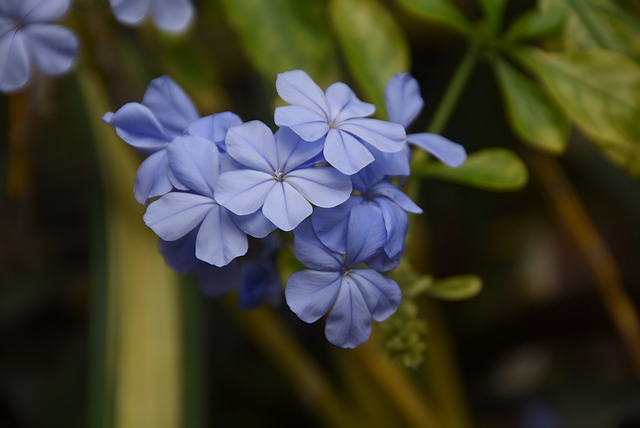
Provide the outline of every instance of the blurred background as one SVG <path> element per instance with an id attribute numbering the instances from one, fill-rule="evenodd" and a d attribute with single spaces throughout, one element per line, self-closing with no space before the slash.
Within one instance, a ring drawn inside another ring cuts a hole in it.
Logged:
<path id="1" fill-rule="evenodd" d="M 368 426 L 640 428 L 640 368 L 633 328 L 624 332 L 614 314 L 632 314 L 640 301 L 640 184 L 632 169 L 611 161 L 562 101 L 563 112 L 575 122 L 565 147 L 550 154 L 525 142 L 513 125 L 493 68 L 497 42 L 478 56 L 440 133 L 464 146 L 469 154 L 489 148 L 506 148 L 525 170 L 514 183 L 491 189 L 460 177 L 423 180 L 418 200 L 425 212 L 412 230 L 410 259 L 415 268 L 438 279 L 470 273 L 482 277 L 482 291 L 470 299 L 450 301 L 421 295 L 410 300 L 427 329 L 413 349 L 425 362 L 407 367 L 389 354 L 389 329 L 375 328 L 371 341 L 354 352 L 333 347 L 324 339 L 323 322 L 305 325 L 282 303 L 239 312 L 235 295 L 213 299 L 201 295 L 192 279 L 168 272 L 157 254 L 155 236 L 140 221 L 144 210 L 132 199 L 133 174 L 141 159 L 99 117 L 127 102 L 139 102 L 150 79 L 167 73 L 191 95 L 202 116 L 230 109 L 246 120 L 259 119 L 273 127 L 276 72 L 305 68 L 323 87 L 338 79 L 354 85 L 362 99 L 379 104 L 380 87 L 368 87 L 362 78 L 401 65 L 419 80 L 426 107 L 413 129 L 419 132 L 429 127 L 472 40 L 430 11 L 452 4 L 473 25 L 490 22 L 485 14 L 504 2 L 492 1 L 242 0 L 194 1 L 197 16 L 190 31 L 179 36 L 160 33 L 149 20 L 137 29 L 116 23 L 105 1 L 78 0 L 64 21 L 83 41 L 74 72 L 56 80 L 35 75 L 25 91 L 0 97 L 0 427 L 210 427 Z M 578 1 L 522 1 L 506 1 L 499 29 L 507 28 L 522 15 L 554 5 L 569 8 Z M 528 43 L 554 51 L 567 36 L 561 32 L 574 16 L 567 10 L 558 24 Z M 629 22 L 640 22 L 637 1 L 590 0 L 575 8 L 625 7 Z M 358 60 L 353 44 L 362 40 L 366 57 L 374 46 L 371 56 Z M 555 89 L 541 74 L 527 73 L 545 84 L 546 93 Z M 639 41 L 639 26 L 628 36 Z"/>

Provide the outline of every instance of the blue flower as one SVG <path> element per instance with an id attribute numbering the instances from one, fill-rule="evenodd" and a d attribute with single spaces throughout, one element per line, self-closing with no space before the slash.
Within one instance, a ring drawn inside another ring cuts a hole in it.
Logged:
<path id="1" fill-rule="evenodd" d="M 50 23 L 62 17 L 69 7 L 69 0 L 1 0 L 0 8 L 0 92 L 10 92 L 20 89 L 26 85 L 31 73 L 32 61 L 45 75 L 59 75 L 66 72 L 71 68 L 78 51 L 79 45 L 78 39 L 74 33 L 66 28 Z"/>
<path id="2" fill-rule="evenodd" d="M 280 229 L 287 231 L 293 230 L 298 224 L 312 213 L 312 204 L 327 208 L 333 207 L 345 201 L 350 195 L 352 188 L 350 178 L 330 167 L 315 166 L 312 162 L 323 148 L 319 142 L 311 143 L 302 140 L 289 129 L 282 128 L 274 135 L 264 123 L 257 121 L 252 121 L 232 128 L 227 132 L 226 147 L 228 154 L 245 168 L 221 173 L 215 189 L 216 200 L 222 205 L 238 215 L 247 215 L 261 210 L 265 217 Z"/>
<path id="3" fill-rule="evenodd" d="M 424 102 L 420 94 L 420 89 L 417 81 L 407 73 L 397 73 L 388 81 L 385 92 L 385 104 L 390 120 L 401 125 L 407 129 L 413 122 L 422 109 Z M 462 146 L 434 133 L 407 134 L 407 142 L 430 153 L 444 163 L 452 167 L 456 167 L 462 164 L 466 159 L 466 152 Z"/>
<path id="4" fill-rule="evenodd" d="M 323 152 L 327 162 L 343 173 L 352 175 L 375 160 L 370 147 L 386 152 L 397 152 L 403 149 L 406 138 L 405 129 L 397 124 L 365 117 L 375 113 L 375 108 L 372 104 L 361 102 L 347 85 L 340 82 L 332 84 L 325 92 L 302 70 L 295 70 L 279 74 L 276 83 L 277 91 L 281 98 L 292 105 L 275 108 L 275 123 L 280 126 L 289 127 L 305 141 L 325 140 Z"/>
<path id="5" fill-rule="evenodd" d="M 181 32 L 187 29 L 191 24 L 194 14 L 193 6 L 190 0 L 110 0 L 111 7 L 117 20 L 126 25 L 139 25 L 148 14 L 150 13 L 155 24 L 161 29 L 168 32 Z"/>
<path id="6" fill-rule="evenodd" d="M 185 92 L 169 76 L 162 76 L 151 81 L 145 92 L 142 103 L 127 103 L 114 113 L 107 113 L 102 117 L 106 123 L 116 128 L 117 134 L 126 142 L 142 153 L 149 155 L 141 164 L 136 174 L 134 189 L 135 199 L 142 204 L 146 204 L 149 199 L 166 194 L 174 188 L 186 190 L 185 186 L 179 181 L 171 171 L 169 167 L 166 149 L 174 138 L 184 134 L 189 124 L 199 118 L 198 114 L 193 104 Z"/>
<path id="7" fill-rule="evenodd" d="M 272 234 L 261 241 L 262 247 L 257 258 L 251 259 L 243 262 L 242 267 L 242 276 L 238 296 L 240 309 L 250 309 L 255 307 L 264 302 L 274 305 L 280 303 L 282 290 L 279 273 L 276 267 L 276 260 L 277 252 L 280 248 L 279 240 Z"/>
<path id="8" fill-rule="evenodd" d="M 302 320 L 308 323 L 314 322 L 328 312 L 325 333 L 328 340 L 335 345 L 346 348 L 354 348 L 365 342 L 371 334 L 371 318 L 377 321 L 383 321 L 395 312 L 401 300 L 401 291 L 396 283 L 375 270 L 360 266 L 378 253 L 384 244 L 385 236 L 380 225 L 382 218 L 373 214 L 368 210 L 359 207 L 354 209 L 349 217 L 344 253 L 334 251 L 326 247 L 318 238 L 309 221 L 304 222 L 295 230 L 294 253 L 298 260 L 309 268 L 292 274 L 287 283 L 285 291 L 286 302 L 292 311 Z"/>

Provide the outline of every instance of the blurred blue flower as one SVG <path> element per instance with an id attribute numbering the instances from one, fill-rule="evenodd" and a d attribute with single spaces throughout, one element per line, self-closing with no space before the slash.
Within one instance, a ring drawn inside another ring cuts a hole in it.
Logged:
<path id="1" fill-rule="evenodd" d="M 189 124 L 197 120 L 199 116 L 193 104 L 185 92 L 169 76 L 162 76 L 151 81 L 145 92 L 142 103 L 127 103 L 114 113 L 106 113 L 103 117 L 103 121 L 116 128 L 117 134 L 126 142 L 142 153 L 149 155 L 141 164 L 136 174 L 134 189 L 135 199 L 142 204 L 146 204 L 149 199 L 166 194 L 174 188 L 181 190 L 186 190 L 185 186 L 176 178 L 169 167 L 166 149 L 174 138 L 184 134 Z"/>
<path id="2" fill-rule="evenodd" d="M 272 234 L 261 241 L 262 247 L 257 258 L 247 260 L 242 263 L 242 277 L 238 296 L 240 309 L 250 309 L 255 307 L 264 302 L 266 302 L 272 305 L 276 305 L 280 302 L 282 290 L 279 273 L 276 267 L 276 260 L 277 253 L 280 248 L 280 241 Z"/>
<path id="3" fill-rule="evenodd" d="M 279 74 L 276 83 L 277 92 L 283 100 L 292 105 L 275 108 L 275 123 L 280 126 L 289 127 L 305 141 L 325 140 L 323 152 L 327 162 L 343 173 L 352 175 L 375 160 L 371 151 L 370 146 L 382 152 L 398 152 L 402 149 L 406 140 L 405 129 L 397 124 L 365 117 L 375 113 L 375 107 L 371 104 L 360 101 L 346 84 L 339 82 L 333 84 L 324 92 L 303 70 L 294 70 Z"/>
<path id="4" fill-rule="evenodd" d="M 110 0 L 111 7 L 117 20 L 124 24 L 134 26 L 140 24 L 149 13 L 157 27 L 165 31 L 175 33 L 184 31 L 191 25 L 194 15 L 194 9 L 191 0 Z"/>
<path id="5" fill-rule="evenodd" d="M 286 231 L 292 230 L 312 213 L 312 204 L 326 208 L 333 207 L 345 201 L 350 195 L 352 188 L 350 179 L 333 168 L 322 166 L 315 166 L 312 162 L 323 148 L 321 143 L 303 141 L 289 129 L 281 128 L 275 135 L 263 122 L 252 121 L 229 129 L 226 139 L 227 153 L 245 168 L 232 170 L 220 174 L 215 190 L 216 200 L 222 205 L 238 215 L 248 215 L 260 210 L 277 227 Z"/>
<path id="6" fill-rule="evenodd" d="M 330 342 L 343 348 L 354 348 L 365 342 L 371 334 L 371 318 L 379 322 L 384 320 L 395 312 L 401 300 L 401 291 L 396 283 L 373 269 L 360 266 L 378 253 L 384 244 L 386 236 L 383 231 L 382 218 L 361 206 L 353 209 L 348 219 L 347 233 L 345 237 L 345 252 L 337 252 L 328 248 L 320 241 L 315 233 L 310 221 L 305 221 L 295 230 L 294 253 L 298 260 L 309 268 L 292 274 L 286 285 L 285 295 L 288 306 L 300 319 L 308 323 L 315 322 L 329 311 L 325 328 L 325 335 Z"/>
<path id="7" fill-rule="evenodd" d="M 424 102 L 420 94 L 420 89 L 417 81 L 409 73 L 397 73 L 388 81 L 385 92 L 385 104 L 390 120 L 407 128 L 411 125 L 422 109 Z M 434 133 L 407 134 L 407 142 L 430 153 L 444 163 L 452 167 L 456 167 L 462 164 L 466 159 L 466 152 L 462 146 Z"/>
<path id="8" fill-rule="evenodd" d="M 72 66 L 79 47 L 79 41 L 75 34 L 67 28 L 49 23 L 62 17 L 69 7 L 69 0 L 1 0 L 0 8 L 0 91 L 9 93 L 22 88 L 28 83 L 31 73 L 32 61 L 45 75 L 59 75 L 68 71 Z"/>

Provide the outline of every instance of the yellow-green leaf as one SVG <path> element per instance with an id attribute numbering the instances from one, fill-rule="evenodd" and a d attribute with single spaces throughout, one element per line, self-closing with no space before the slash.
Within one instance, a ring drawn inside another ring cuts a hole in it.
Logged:
<path id="1" fill-rule="evenodd" d="M 494 34 L 498 34 L 501 28 L 502 24 L 506 0 L 477 0 L 482 8 L 485 17 L 492 29 Z"/>
<path id="2" fill-rule="evenodd" d="M 464 164 L 456 168 L 452 168 L 439 162 L 429 161 L 418 167 L 414 168 L 413 173 L 424 178 L 435 178 L 453 182 L 487 190 L 500 191 L 517 191 L 526 185 L 528 178 L 528 172 L 525 165 L 520 158 L 511 151 L 504 148 L 487 148 L 472 154 L 468 157 Z"/>
<path id="3" fill-rule="evenodd" d="M 403 31 L 392 15 L 379 3 L 369 0 L 331 0 L 330 5 L 330 17 L 345 61 L 349 70 L 368 100 L 374 102 L 381 116 L 384 116 L 384 90 L 389 79 L 397 72 L 410 70 L 409 47 Z"/>
<path id="4" fill-rule="evenodd" d="M 514 133 L 525 143 L 536 149 L 555 154 L 560 154 L 566 149 L 570 128 L 569 122 L 563 114 L 541 89 L 538 85 L 514 67 L 500 57 L 496 57 L 493 65 L 502 94 L 508 119 Z"/>
<path id="5" fill-rule="evenodd" d="M 429 296 L 444 300 L 462 300 L 471 298 L 479 294 L 483 286 L 483 282 L 481 278 L 475 275 L 461 275 L 447 278 L 434 280 L 426 291 Z"/>
<path id="6" fill-rule="evenodd" d="M 464 35 L 470 35 L 473 31 L 473 26 L 462 14 L 450 0 L 399 0 L 399 3 L 410 12 L 416 16 L 432 22 L 437 22 L 443 24 L 452 29 Z"/>
<path id="7" fill-rule="evenodd" d="M 518 17 L 508 29 L 505 35 L 506 39 L 511 41 L 520 40 L 528 40 L 538 38 L 560 30 L 566 19 L 566 12 L 560 8 L 551 8 L 543 10 L 531 10 L 524 13 Z"/>

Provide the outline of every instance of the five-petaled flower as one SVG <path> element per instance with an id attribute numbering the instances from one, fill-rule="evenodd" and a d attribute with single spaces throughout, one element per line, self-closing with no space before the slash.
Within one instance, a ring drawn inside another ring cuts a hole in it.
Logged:
<path id="1" fill-rule="evenodd" d="M 67 72 L 72 66 L 78 51 L 79 45 L 78 39 L 74 33 L 68 29 L 51 23 L 62 17 L 69 7 L 69 0 L 1 0 L 0 5 L 0 91 L 8 93 L 21 89 L 28 83 L 33 64 L 45 74 L 55 76 Z"/>

